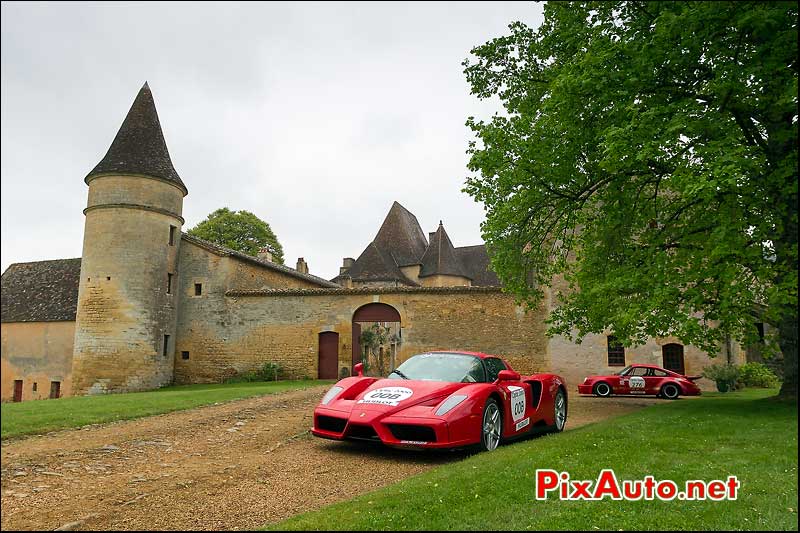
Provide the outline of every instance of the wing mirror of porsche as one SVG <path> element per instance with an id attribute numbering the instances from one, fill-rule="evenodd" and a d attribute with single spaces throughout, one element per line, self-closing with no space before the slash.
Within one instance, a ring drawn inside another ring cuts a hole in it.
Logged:
<path id="1" fill-rule="evenodd" d="M 518 381 L 521 377 L 519 373 L 515 371 L 509 370 L 501 370 L 498 375 L 498 381 Z"/>
<path id="2" fill-rule="evenodd" d="M 363 376 L 363 363 L 357 363 L 353 368 L 354 373 L 359 377 Z"/>

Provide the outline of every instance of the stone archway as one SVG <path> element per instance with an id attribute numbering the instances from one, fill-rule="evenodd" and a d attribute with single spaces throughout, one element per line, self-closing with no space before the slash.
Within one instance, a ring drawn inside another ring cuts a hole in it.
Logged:
<path id="1" fill-rule="evenodd" d="M 380 327 L 388 328 L 389 336 L 399 340 L 401 319 L 399 312 L 392 306 L 382 303 L 369 303 L 360 307 L 354 312 L 352 322 L 352 366 L 362 361 L 364 355 L 361 343 L 361 335 L 364 329 L 374 327 L 377 323 Z M 396 353 L 397 342 L 389 342 L 385 347 L 381 346 L 380 350 L 387 350 L 386 356 L 389 366 L 393 366 Z"/>

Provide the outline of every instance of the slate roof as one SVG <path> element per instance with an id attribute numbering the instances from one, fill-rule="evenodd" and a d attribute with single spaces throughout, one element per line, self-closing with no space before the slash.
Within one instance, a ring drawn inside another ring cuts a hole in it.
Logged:
<path id="1" fill-rule="evenodd" d="M 471 279 L 473 286 L 489 286 L 500 287 L 501 284 L 496 274 L 490 268 L 490 259 L 485 244 L 455 248 L 456 255 L 465 269 L 467 277 Z"/>
<path id="2" fill-rule="evenodd" d="M 159 178 L 177 184 L 187 194 L 188 190 L 180 178 L 172 163 L 163 134 L 151 91 L 146 82 L 139 92 L 105 156 L 85 178 L 87 184 L 93 176 L 112 174 L 137 174 Z"/>
<path id="3" fill-rule="evenodd" d="M 2 275 L 0 286 L 0 319 L 3 323 L 10 322 L 29 322 L 74 321 L 76 316 L 81 263 L 81 258 L 65 259 L 11 264 Z"/>
<path id="4" fill-rule="evenodd" d="M 422 264 L 419 275 L 420 278 L 436 275 L 449 275 L 465 277 L 469 278 L 460 258 L 457 256 L 453 245 L 443 226 L 441 220 L 437 231 L 432 235 L 431 240 L 421 260 Z"/>
<path id="5" fill-rule="evenodd" d="M 193 243 L 221 256 L 231 256 L 257 265 L 266 268 L 300 279 L 314 283 L 322 287 L 333 288 L 339 288 L 337 284 L 314 275 L 302 273 L 296 270 L 286 266 L 248 255 L 244 253 L 226 247 L 182 232 L 182 240 Z"/>
<path id="6" fill-rule="evenodd" d="M 416 286 L 417 284 L 405 277 L 399 267 L 388 253 L 382 252 L 379 246 L 373 241 L 367 247 L 358 258 L 347 272 L 350 277 L 359 281 L 369 282 L 370 281 L 392 281 L 399 282 L 405 285 Z M 333 280 L 342 279 L 338 277 Z"/>
<path id="7" fill-rule="evenodd" d="M 414 287 L 419 285 L 402 274 L 401 266 L 420 265 L 420 278 L 437 274 L 462 276 L 470 279 L 472 286 L 497 287 L 501 285 L 495 273 L 489 270 L 490 262 L 485 245 L 470 246 L 458 248 L 454 247 L 441 222 L 436 232 L 431 234 L 431 240 L 429 244 L 415 216 L 398 202 L 394 202 L 377 235 L 348 270 L 333 278 L 333 282 L 342 283 L 346 276 L 357 282 L 392 281 L 402 285 Z"/>
<path id="8" fill-rule="evenodd" d="M 428 244 L 425 236 L 416 217 L 402 205 L 395 201 L 373 241 L 384 253 L 388 253 L 393 259 L 397 266 L 401 267 L 418 264 Z"/>

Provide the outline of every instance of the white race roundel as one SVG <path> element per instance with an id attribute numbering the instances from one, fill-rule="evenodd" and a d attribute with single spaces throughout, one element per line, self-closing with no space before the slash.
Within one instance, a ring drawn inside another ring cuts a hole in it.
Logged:
<path id="1" fill-rule="evenodd" d="M 397 406 L 400 402 L 409 398 L 413 395 L 413 391 L 405 387 L 385 387 L 367 392 L 362 399 L 356 402 L 360 404 L 377 404 L 391 406 Z"/>

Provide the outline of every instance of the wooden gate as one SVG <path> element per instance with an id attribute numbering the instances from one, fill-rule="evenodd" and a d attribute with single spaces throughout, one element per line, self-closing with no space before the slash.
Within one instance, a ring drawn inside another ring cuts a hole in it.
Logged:
<path id="1" fill-rule="evenodd" d="M 318 375 L 319 379 L 336 379 L 338 376 L 338 353 L 339 335 L 335 332 L 323 332 L 319 334 Z"/>

